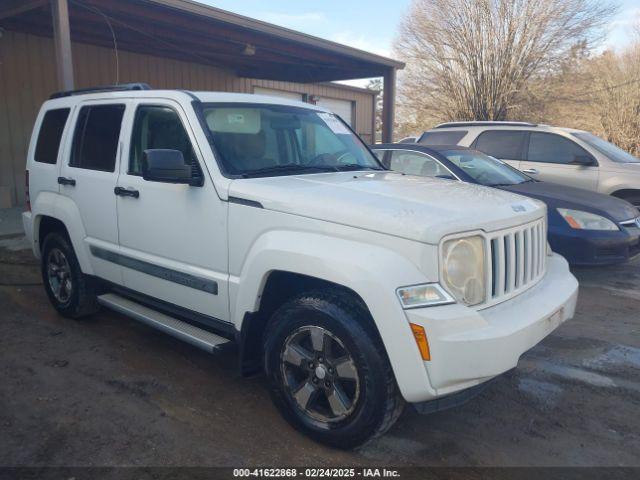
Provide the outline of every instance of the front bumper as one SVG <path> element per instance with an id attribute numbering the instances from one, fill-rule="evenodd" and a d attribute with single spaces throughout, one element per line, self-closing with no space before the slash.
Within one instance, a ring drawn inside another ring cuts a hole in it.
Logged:
<path id="1" fill-rule="evenodd" d="M 640 253 L 640 227 L 624 228 L 618 231 L 596 231 L 574 230 L 549 226 L 549 242 L 553 251 L 563 256 L 571 265 L 582 266 L 593 266 L 622 263 Z"/>
<path id="2" fill-rule="evenodd" d="M 408 321 L 425 327 L 431 354 L 431 360 L 423 363 L 428 375 L 430 386 L 414 385 L 407 400 L 411 402 L 423 402 L 475 386 L 515 367 L 521 355 L 534 346 L 565 321 L 573 317 L 577 300 L 578 282 L 569 271 L 567 262 L 560 256 L 554 255 L 548 258 L 546 274 L 538 284 L 514 298 L 488 308 L 477 310 L 458 304 L 410 310 L 405 311 Z"/>

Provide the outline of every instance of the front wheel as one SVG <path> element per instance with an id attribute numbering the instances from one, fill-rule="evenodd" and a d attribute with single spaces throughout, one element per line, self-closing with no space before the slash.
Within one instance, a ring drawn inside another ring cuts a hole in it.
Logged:
<path id="1" fill-rule="evenodd" d="M 269 323 L 265 345 L 265 368 L 274 402 L 286 419 L 295 427 L 321 443 L 340 448 L 356 447 L 381 434 L 391 427 L 400 414 L 404 403 L 397 390 L 396 383 L 382 344 L 375 331 L 368 313 L 358 301 L 340 292 L 313 292 L 293 299 L 276 311 Z"/>

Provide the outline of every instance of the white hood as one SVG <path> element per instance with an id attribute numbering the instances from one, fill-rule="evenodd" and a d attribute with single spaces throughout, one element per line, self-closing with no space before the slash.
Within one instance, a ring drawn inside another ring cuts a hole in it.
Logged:
<path id="1" fill-rule="evenodd" d="M 267 209 L 331 222 L 436 245 L 444 235 L 480 229 L 488 232 L 526 223 L 545 215 L 546 209 L 543 203 L 504 191 L 456 181 L 404 175 L 392 172 L 342 172 L 234 180 L 229 186 L 229 196 L 260 202 Z"/>

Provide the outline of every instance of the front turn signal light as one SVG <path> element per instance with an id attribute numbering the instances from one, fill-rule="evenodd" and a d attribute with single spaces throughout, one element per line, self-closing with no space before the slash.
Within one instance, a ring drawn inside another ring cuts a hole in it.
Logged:
<path id="1" fill-rule="evenodd" d="M 422 358 L 424 361 L 428 361 L 431 359 L 429 346 L 427 336 L 424 327 L 411 323 L 410 322 L 410 326 Z"/>

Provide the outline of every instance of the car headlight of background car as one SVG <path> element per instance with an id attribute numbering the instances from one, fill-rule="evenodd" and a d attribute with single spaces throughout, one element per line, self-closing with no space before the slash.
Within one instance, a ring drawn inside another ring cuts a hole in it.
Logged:
<path id="1" fill-rule="evenodd" d="M 619 227 L 612 221 L 602 216 L 584 211 L 562 208 L 558 208 L 557 211 L 573 229 L 594 230 L 614 231 L 619 230 Z"/>
<path id="2" fill-rule="evenodd" d="M 442 280 L 443 284 L 456 300 L 468 306 L 476 305 L 484 301 L 486 292 L 485 279 L 485 242 L 482 236 L 472 236 L 445 241 L 443 245 L 443 263 Z"/>

